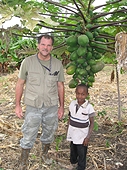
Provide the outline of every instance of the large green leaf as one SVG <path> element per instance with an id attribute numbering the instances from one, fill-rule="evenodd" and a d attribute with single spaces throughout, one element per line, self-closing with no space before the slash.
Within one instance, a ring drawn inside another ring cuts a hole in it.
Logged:
<path id="1" fill-rule="evenodd" d="M 11 19 L 14 14 L 14 9 L 5 5 L 0 5 L 0 16 L 1 14 L 0 22 L 0 26 L 2 26 L 2 24 L 6 21 Z"/>

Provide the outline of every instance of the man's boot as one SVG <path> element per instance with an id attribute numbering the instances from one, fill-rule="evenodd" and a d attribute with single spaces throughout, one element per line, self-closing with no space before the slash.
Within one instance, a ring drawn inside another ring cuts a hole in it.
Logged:
<path id="1" fill-rule="evenodd" d="M 49 158 L 48 151 L 50 148 L 50 144 L 42 144 L 42 160 L 45 164 L 49 165 L 52 164 L 52 160 L 53 162 L 52 158 Z"/>
<path id="2" fill-rule="evenodd" d="M 42 144 L 42 150 L 43 154 L 47 154 L 49 149 L 50 149 L 50 144 Z"/>
<path id="3" fill-rule="evenodd" d="M 29 155 L 30 151 L 30 149 L 22 149 L 21 157 L 20 162 L 19 170 L 27 170 L 28 160 Z"/>

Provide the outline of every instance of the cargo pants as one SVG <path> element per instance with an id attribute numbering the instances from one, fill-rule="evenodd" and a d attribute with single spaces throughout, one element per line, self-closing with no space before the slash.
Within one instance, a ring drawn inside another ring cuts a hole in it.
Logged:
<path id="1" fill-rule="evenodd" d="M 56 129 L 57 131 L 58 125 L 58 107 L 57 105 L 55 106 L 47 107 L 37 108 L 30 106 L 26 106 L 25 118 L 24 123 L 22 126 L 22 129 L 23 137 L 20 141 L 20 146 L 25 149 L 31 149 L 33 146 L 35 142 L 36 138 L 37 137 L 40 126 L 42 126 L 42 133 L 40 139 L 43 144 L 48 144 L 53 142 L 54 140 L 54 136 Z"/>

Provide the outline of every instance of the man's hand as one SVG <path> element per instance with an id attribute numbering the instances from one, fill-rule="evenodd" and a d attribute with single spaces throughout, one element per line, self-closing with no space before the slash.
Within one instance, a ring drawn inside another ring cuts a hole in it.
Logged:
<path id="1" fill-rule="evenodd" d="M 17 117 L 21 118 L 24 117 L 21 106 L 17 106 L 16 105 L 15 112 L 17 116 Z"/>
<path id="2" fill-rule="evenodd" d="M 23 88 L 24 86 L 25 80 L 19 78 L 16 84 L 16 88 L 15 97 L 16 98 L 15 101 L 16 99 L 15 104 L 16 102 L 15 112 L 18 117 L 21 118 L 23 117 L 23 112 L 22 111 L 21 104 L 20 103 L 23 92 Z"/>
<path id="3" fill-rule="evenodd" d="M 62 119 L 62 118 L 64 114 L 64 108 L 60 107 L 58 109 L 58 118 L 59 120 Z"/>

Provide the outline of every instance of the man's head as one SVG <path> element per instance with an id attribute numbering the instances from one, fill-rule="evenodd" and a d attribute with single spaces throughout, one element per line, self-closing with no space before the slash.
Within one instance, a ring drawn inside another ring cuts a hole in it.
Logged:
<path id="1" fill-rule="evenodd" d="M 54 37 L 50 35 L 46 34 L 39 36 L 38 39 L 38 44 L 40 44 L 42 38 L 44 37 L 46 39 L 51 39 L 52 41 L 52 46 L 54 43 Z"/>
<path id="2" fill-rule="evenodd" d="M 42 59 L 43 56 L 43 58 L 47 58 L 47 60 L 50 56 L 50 52 L 51 52 L 53 48 L 54 38 L 52 36 L 45 34 L 47 35 L 42 35 L 39 37 L 38 38 L 38 45 L 39 55 Z"/>

